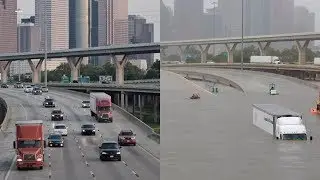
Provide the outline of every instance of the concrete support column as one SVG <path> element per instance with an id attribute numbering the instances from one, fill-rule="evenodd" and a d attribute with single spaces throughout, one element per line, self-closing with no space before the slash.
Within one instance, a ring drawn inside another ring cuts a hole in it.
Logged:
<path id="1" fill-rule="evenodd" d="M 206 63 L 207 62 L 207 58 L 209 47 L 210 49 L 210 44 L 206 45 L 204 47 L 201 45 L 199 45 L 199 46 L 201 53 L 201 63 Z"/>
<path id="2" fill-rule="evenodd" d="M 136 100 L 136 94 L 133 94 L 133 108 L 132 113 L 135 114 Z"/>
<path id="3" fill-rule="evenodd" d="M 81 63 L 83 59 L 83 57 L 70 57 L 68 58 L 67 59 L 67 60 L 71 70 L 71 73 L 72 81 L 77 80 L 78 80 L 80 67 L 81 65 Z"/>
<path id="4" fill-rule="evenodd" d="M 227 44 L 225 44 L 227 50 L 228 56 L 228 63 L 233 63 L 234 59 L 233 61 L 234 53 L 234 51 L 237 45 L 237 43 L 234 43 L 230 49 L 230 46 Z"/>
<path id="5" fill-rule="evenodd" d="M 158 105 L 158 97 L 157 96 L 153 96 L 153 99 L 154 103 L 153 101 L 154 105 L 154 123 L 157 123 L 158 119 L 158 115 L 157 111 L 158 107 L 157 109 Z"/>
<path id="6" fill-rule="evenodd" d="M 1 75 L 1 82 L 3 83 L 7 83 L 8 77 L 8 71 L 10 68 L 11 62 L 13 61 L 9 61 L 1 63 L 0 69 Z"/>
<path id="7" fill-rule="evenodd" d="M 116 101 L 115 101 L 118 106 L 120 106 L 120 94 L 122 93 L 116 93 Z"/>
<path id="8" fill-rule="evenodd" d="M 121 102 L 120 106 L 121 108 L 125 108 L 125 94 L 122 90 L 121 93 L 121 99 L 120 97 Z"/>
<path id="9" fill-rule="evenodd" d="M 271 42 L 266 42 L 265 46 L 264 44 L 263 46 L 262 42 L 258 42 L 259 52 L 260 50 L 260 56 L 266 56 L 266 51 L 270 46 Z"/>
<path id="10" fill-rule="evenodd" d="M 32 60 L 29 59 L 28 62 L 32 71 L 33 76 L 32 81 L 32 83 L 40 83 L 41 79 L 41 72 L 42 64 L 44 59 L 40 59 L 37 64 L 36 66 L 33 64 Z"/>
<path id="11" fill-rule="evenodd" d="M 302 46 L 299 41 L 295 41 L 298 49 L 299 55 L 298 63 L 299 65 L 303 65 L 306 64 L 306 59 L 307 59 L 306 55 L 306 51 L 309 44 L 310 40 L 306 40 L 303 44 Z"/>
<path id="12" fill-rule="evenodd" d="M 181 62 L 186 62 L 186 56 L 185 51 L 186 51 L 190 48 L 189 44 L 188 46 L 186 46 L 185 50 L 182 46 L 178 46 L 179 50 L 178 52 L 180 56 L 181 60 Z"/>
<path id="13" fill-rule="evenodd" d="M 114 55 L 113 54 L 112 59 L 116 66 L 116 83 L 120 85 L 123 85 L 124 83 L 124 68 L 128 60 L 127 57 L 127 55 Z"/>
<path id="14" fill-rule="evenodd" d="M 143 105 L 142 106 L 143 102 L 142 104 L 143 100 L 142 101 L 143 97 L 142 99 L 143 95 L 139 95 L 138 98 L 138 99 L 139 113 L 140 111 L 139 115 L 140 113 L 140 118 L 138 119 L 142 119 L 143 117 L 142 113 Z"/>
<path id="15" fill-rule="evenodd" d="M 125 93 L 125 108 L 128 112 L 129 103 L 128 105 L 129 94 L 127 93 Z"/>

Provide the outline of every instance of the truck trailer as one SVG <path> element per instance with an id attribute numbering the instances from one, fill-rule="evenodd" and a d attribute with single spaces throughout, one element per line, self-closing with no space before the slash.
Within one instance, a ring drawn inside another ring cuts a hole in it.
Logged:
<path id="1" fill-rule="evenodd" d="M 16 151 L 17 158 L 16 159 L 16 166 L 18 170 L 22 169 L 23 168 L 38 168 L 43 169 L 44 163 L 44 148 L 46 148 L 46 143 L 44 139 L 44 130 L 43 121 L 41 120 L 33 120 L 29 121 L 17 121 L 15 125 L 16 127 L 16 139 L 13 143 L 13 147 Z"/>
<path id="2" fill-rule="evenodd" d="M 271 64 L 281 64 L 281 60 L 280 62 L 279 57 L 275 56 L 251 56 L 250 59 L 250 63 L 263 63 L 268 64 L 266 63 Z"/>
<path id="3" fill-rule="evenodd" d="M 275 139 L 286 140 L 307 140 L 307 131 L 305 126 L 302 121 L 302 115 L 291 110 L 275 104 L 253 104 L 253 124 L 268 133 L 272 135 Z M 312 136 L 310 136 L 310 140 L 312 140 Z"/>
<path id="4" fill-rule="evenodd" d="M 90 104 L 91 116 L 94 116 L 98 122 L 113 122 L 112 105 L 112 103 L 111 96 L 103 92 L 93 92 L 91 93 L 90 94 Z"/>

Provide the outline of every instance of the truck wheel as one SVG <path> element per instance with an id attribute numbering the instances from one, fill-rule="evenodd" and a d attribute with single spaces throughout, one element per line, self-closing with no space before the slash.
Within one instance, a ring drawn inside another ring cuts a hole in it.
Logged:
<path id="1" fill-rule="evenodd" d="M 43 168 L 43 166 L 40 166 L 40 170 L 44 169 Z"/>
<path id="2" fill-rule="evenodd" d="M 113 118 L 110 118 L 109 122 L 112 123 L 113 122 Z"/>
<path id="3" fill-rule="evenodd" d="M 95 115 L 91 110 L 91 116 L 94 116 Z"/>
<path id="4" fill-rule="evenodd" d="M 17 170 L 21 170 L 21 168 L 19 167 L 17 167 Z"/>
<path id="5" fill-rule="evenodd" d="M 118 161 L 121 161 L 121 157 L 120 158 L 119 156 Z"/>

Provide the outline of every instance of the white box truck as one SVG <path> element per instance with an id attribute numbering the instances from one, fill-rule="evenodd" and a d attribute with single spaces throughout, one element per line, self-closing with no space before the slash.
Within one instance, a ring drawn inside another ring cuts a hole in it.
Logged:
<path id="1" fill-rule="evenodd" d="M 253 124 L 263 130 L 272 135 L 275 139 L 288 140 L 307 140 L 307 131 L 305 126 L 302 121 L 302 115 L 291 110 L 275 104 L 253 104 Z M 310 136 L 310 140 L 312 140 L 312 136 Z"/>
<path id="2" fill-rule="evenodd" d="M 320 58 L 319 57 L 315 57 L 314 60 L 314 65 L 320 65 Z"/>
<path id="3" fill-rule="evenodd" d="M 279 57 L 275 56 L 251 56 L 250 59 L 250 63 L 261 63 L 276 64 L 281 64 L 281 60 L 280 62 Z"/>

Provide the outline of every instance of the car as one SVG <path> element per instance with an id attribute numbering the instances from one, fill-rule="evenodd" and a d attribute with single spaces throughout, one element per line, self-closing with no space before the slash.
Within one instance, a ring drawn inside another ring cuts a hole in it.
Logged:
<path id="1" fill-rule="evenodd" d="M 52 121 L 57 120 L 63 120 L 64 118 L 64 114 L 61 110 L 57 109 L 56 109 L 52 111 L 51 114 L 51 119 Z"/>
<path id="2" fill-rule="evenodd" d="M 64 124 L 58 124 L 54 125 L 54 131 L 55 133 L 59 133 L 63 136 L 67 136 L 68 132 L 67 128 L 68 130 L 68 127 Z"/>
<path id="3" fill-rule="evenodd" d="M 113 141 L 104 141 L 99 147 L 100 160 L 102 161 L 109 160 L 116 160 L 121 161 L 121 150 L 120 152 L 121 146 L 119 146 L 117 142 Z"/>
<path id="4" fill-rule="evenodd" d="M 59 147 L 63 147 L 64 145 L 64 140 L 61 134 L 55 133 L 53 133 L 49 135 L 48 138 L 48 146 L 51 147 L 57 146 Z"/>
<path id="5" fill-rule="evenodd" d="M 44 86 L 41 87 L 42 92 L 48 92 L 48 88 Z"/>
<path id="6" fill-rule="evenodd" d="M 84 135 L 95 135 L 96 131 L 94 124 L 83 124 L 81 127 L 81 134 Z"/>
<path id="7" fill-rule="evenodd" d="M 1 84 L 1 88 L 7 88 L 10 87 L 6 84 Z"/>
<path id="8" fill-rule="evenodd" d="M 90 101 L 82 101 L 82 108 L 90 108 Z"/>
<path id="9" fill-rule="evenodd" d="M 24 92 L 27 93 L 31 93 L 33 89 L 34 88 L 30 86 L 26 86 L 24 89 Z"/>
<path id="10" fill-rule="evenodd" d="M 38 87 L 33 87 L 32 94 L 35 95 L 42 95 L 42 90 Z"/>
<path id="11" fill-rule="evenodd" d="M 118 135 L 118 141 L 119 145 L 132 145 L 136 146 L 136 134 L 131 130 L 121 130 L 119 134 Z"/>
<path id="12" fill-rule="evenodd" d="M 14 88 L 23 88 L 23 84 L 20 82 L 18 82 L 14 84 Z"/>
<path id="13" fill-rule="evenodd" d="M 46 97 L 43 103 L 43 106 L 46 107 L 55 107 L 55 104 L 53 99 L 49 97 Z"/>

